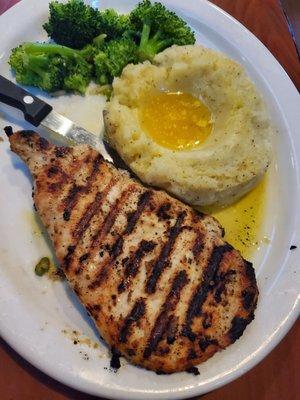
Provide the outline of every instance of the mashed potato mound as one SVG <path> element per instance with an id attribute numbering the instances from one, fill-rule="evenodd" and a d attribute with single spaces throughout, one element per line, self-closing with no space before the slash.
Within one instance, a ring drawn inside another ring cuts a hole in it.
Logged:
<path id="1" fill-rule="evenodd" d="M 193 46 L 174 46 L 157 55 L 153 64 L 146 62 L 136 65 L 128 65 L 123 71 L 121 77 L 114 80 L 113 87 L 113 95 L 104 112 L 107 139 L 129 166 L 145 183 L 162 188 L 191 205 L 227 204 L 236 200 L 256 185 L 265 172 L 271 160 L 271 130 L 268 115 L 260 94 L 247 76 L 245 71 L 239 64 L 220 53 L 198 45 Z M 211 111 L 214 125 L 212 133 L 198 148 L 174 151 L 157 144 L 142 128 L 139 119 L 139 106 L 142 97 L 153 90 L 178 91 L 189 93 L 202 100 Z"/>

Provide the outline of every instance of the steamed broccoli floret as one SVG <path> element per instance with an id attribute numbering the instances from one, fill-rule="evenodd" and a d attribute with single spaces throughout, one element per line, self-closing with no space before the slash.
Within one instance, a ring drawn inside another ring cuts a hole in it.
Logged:
<path id="1" fill-rule="evenodd" d="M 129 29 L 130 25 L 128 16 L 124 15 L 119 15 L 114 9 L 107 9 L 101 12 L 87 5 L 81 0 L 70 0 L 65 4 L 55 1 L 50 3 L 49 7 L 50 15 L 49 21 L 42 25 L 49 35 L 56 43 L 74 48 L 79 49 L 92 42 L 93 38 L 100 34 L 107 34 L 107 40 L 119 38 Z"/>
<path id="2" fill-rule="evenodd" d="M 65 4 L 55 1 L 51 2 L 49 5 L 50 18 L 43 26 L 48 34 L 56 43 L 78 49 L 83 47 L 92 41 L 92 39 L 100 33 L 99 28 L 99 11 L 87 5 L 86 6 L 82 0 L 69 0 L 69 2 Z"/>
<path id="3" fill-rule="evenodd" d="M 128 38 L 123 38 L 118 40 L 112 40 L 106 44 L 100 52 L 94 57 L 95 73 L 97 82 L 102 85 L 104 84 L 111 83 L 114 77 L 120 75 L 124 67 L 129 63 L 135 63 L 138 61 L 137 52 L 138 49 L 136 44 L 132 40 Z"/>
<path id="4" fill-rule="evenodd" d="M 150 0 L 142 0 L 130 14 L 130 21 L 132 25 L 136 30 L 141 32 L 139 50 L 139 57 L 140 61 L 148 60 L 152 60 L 157 53 L 174 44 L 181 45 L 195 44 L 195 38 L 194 34 L 185 22 L 173 12 L 166 9 L 162 4 L 157 2 L 152 4 Z"/>
<path id="5" fill-rule="evenodd" d="M 67 90 L 74 90 L 84 94 L 86 88 L 92 78 L 93 66 L 87 61 L 92 60 L 94 53 L 94 47 L 88 46 L 81 50 L 75 50 L 67 47 L 54 44 L 40 43 L 25 43 L 12 50 L 9 62 L 16 75 L 17 82 L 26 85 L 31 85 L 36 86 L 46 91 L 51 92 L 62 89 Z"/>
<path id="6" fill-rule="evenodd" d="M 101 32 L 107 35 L 108 40 L 120 38 L 125 35 L 131 29 L 130 20 L 128 15 L 120 15 L 113 9 L 107 9 L 99 13 L 101 18 L 99 18 L 100 22 L 99 28 Z"/>
<path id="7" fill-rule="evenodd" d="M 76 91 L 82 94 L 84 94 L 92 78 L 93 66 L 87 62 L 82 56 L 76 58 L 76 60 L 70 58 L 67 63 L 67 73 L 64 78 L 64 82 L 63 89 L 67 90 Z"/>
<path id="8" fill-rule="evenodd" d="M 60 89 L 63 84 L 63 78 L 65 74 L 65 66 L 60 57 L 54 56 L 50 57 L 44 54 L 31 54 L 26 47 L 26 43 L 12 50 L 9 62 L 16 75 L 17 82 L 21 84 L 36 86 L 46 91 L 55 91 Z"/>

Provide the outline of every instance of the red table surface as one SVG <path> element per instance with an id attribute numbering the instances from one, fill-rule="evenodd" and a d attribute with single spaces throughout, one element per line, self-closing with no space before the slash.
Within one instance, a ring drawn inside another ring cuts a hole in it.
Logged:
<path id="1" fill-rule="evenodd" d="M 297 400 L 300 392 L 300 378 L 296 379 L 297 369 L 300 365 L 300 325 L 298 320 L 293 328 L 280 344 L 257 366 L 242 377 L 222 388 L 201 397 L 204 400 Z M 298 89 L 300 89 L 300 65 L 295 46 L 293 42 L 279 0 L 214 0 L 211 1 L 222 8 L 242 23 L 260 39 L 279 61 L 291 78 Z M 84 394 L 69 388 L 55 381 L 33 367 L 10 348 L 4 341 L 0 339 L 0 400 L 84 400 L 101 399 L 96 397 Z M 0 0 L 0 14 L 19 1 L 17 0 Z M 291 3 L 296 2 L 300 0 L 290 0 Z"/>

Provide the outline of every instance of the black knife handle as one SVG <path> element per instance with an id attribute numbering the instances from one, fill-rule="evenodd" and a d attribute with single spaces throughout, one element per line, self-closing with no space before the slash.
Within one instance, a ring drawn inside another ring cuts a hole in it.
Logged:
<path id="1" fill-rule="evenodd" d="M 40 99 L 34 96 L 28 92 L 7 79 L 0 75 L 0 101 L 8 105 L 21 110 L 24 114 L 25 119 L 33 125 L 38 126 L 43 119 L 52 111 L 52 107 Z"/>

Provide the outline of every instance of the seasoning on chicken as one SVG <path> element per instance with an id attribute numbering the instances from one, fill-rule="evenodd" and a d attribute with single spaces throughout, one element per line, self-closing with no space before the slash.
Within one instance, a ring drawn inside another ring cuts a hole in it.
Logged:
<path id="1" fill-rule="evenodd" d="M 241 336 L 245 328 L 253 320 L 258 294 L 254 270 L 251 264 L 243 259 L 240 253 L 222 239 L 222 228 L 214 218 L 199 213 L 164 192 L 145 187 L 130 177 L 127 172 L 117 169 L 94 150 L 85 145 L 70 147 L 56 147 L 32 131 L 23 131 L 10 134 L 11 149 L 26 162 L 35 180 L 34 200 L 36 208 L 52 239 L 58 260 L 70 284 L 94 320 L 101 335 L 113 350 L 118 352 L 133 363 L 157 372 L 168 373 L 190 369 L 211 357 L 215 352 L 228 346 Z"/>

